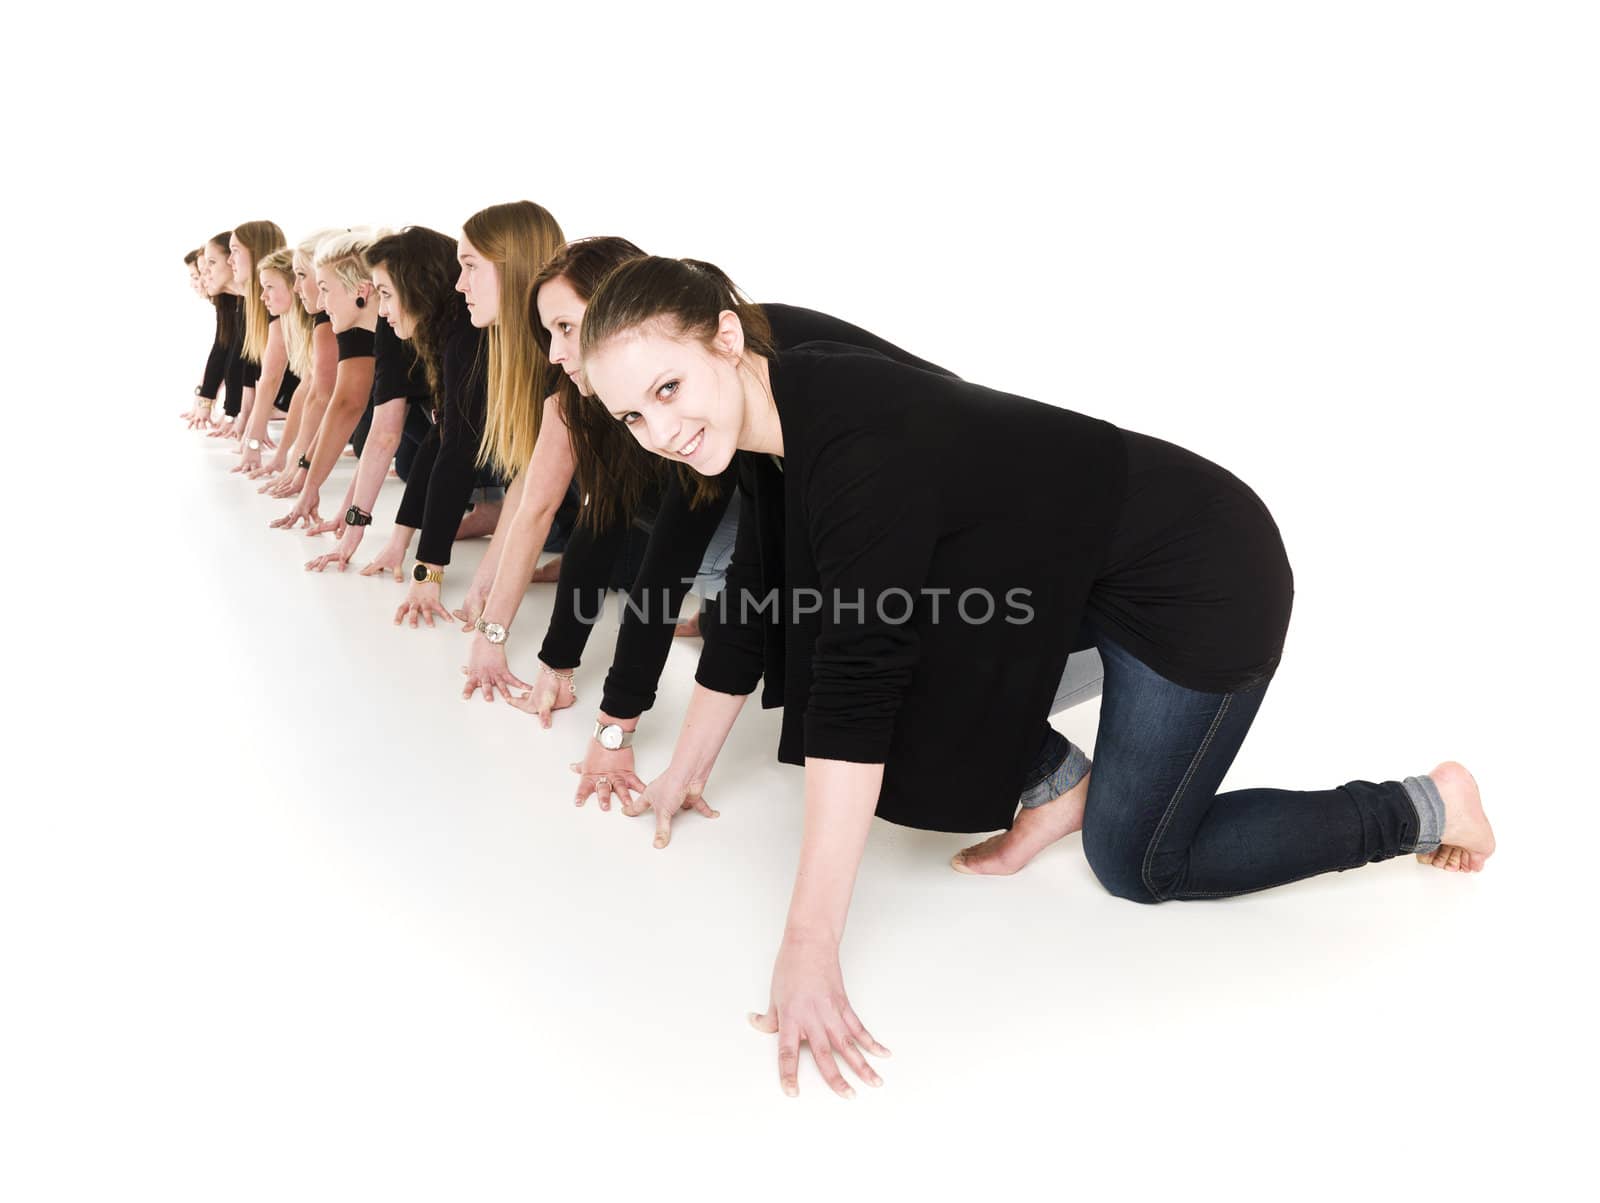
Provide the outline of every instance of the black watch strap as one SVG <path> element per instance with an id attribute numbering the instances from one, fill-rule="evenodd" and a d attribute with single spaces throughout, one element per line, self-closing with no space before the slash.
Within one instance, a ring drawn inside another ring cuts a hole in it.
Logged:
<path id="1" fill-rule="evenodd" d="M 372 514 L 359 508 L 355 505 L 351 505 L 347 511 L 345 517 L 346 524 L 350 526 L 363 526 L 372 523 Z"/>
<path id="2" fill-rule="evenodd" d="M 297 464 L 298 468 L 306 470 L 310 469 L 312 465 L 308 458 L 304 454 L 298 458 Z"/>

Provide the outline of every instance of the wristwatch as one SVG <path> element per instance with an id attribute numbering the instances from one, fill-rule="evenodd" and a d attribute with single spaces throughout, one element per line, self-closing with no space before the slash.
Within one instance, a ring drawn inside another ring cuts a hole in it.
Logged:
<path id="1" fill-rule="evenodd" d="M 630 747 L 635 733 L 631 731 L 626 731 L 618 724 L 604 724 L 597 719 L 594 735 L 595 740 L 608 750 L 618 750 Z"/>
<path id="2" fill-rule="evenodd" d="M 197 385 L 194 390 L 196 397 L 203 398 L 203 385 Z"/>
<path id="3" fill-rule="evenodd" d="M 372 514 L 361 509 L 353 503 L 348 509 L 345 516 L 345 521 L 348 526 L 363 526 L 372 523 Z"/>
<path id="4" fill-rule="evenodd" d="M 300 469 L 309 470 L 312 464 L 304 454 L 298 458 L 297 465 Z"/>
<path id="5" fill-rule="evenodd" d="M 498 623 L 486 622 L 480 617 L 474 624 L 476 630 L 483 635 L 489 643 L 498 646 L 505 643 L 507 636 L 507 630 L 503 625 Z"/>
<path id="6" fill-rule="evenodd" d="M 260 440 L 256 438 L 252 438 L 246 441 L 248 449 L 254 451 L 259 451 L 262 445 Z"/>
<path id="7" fill-rule="evenodd" d="M 413 581 L 420 583 L 427 582 L 442 583 L 444 573 L 442 568 L 431 569 L 421 562 L 416 562 L 413 571 Z"/>

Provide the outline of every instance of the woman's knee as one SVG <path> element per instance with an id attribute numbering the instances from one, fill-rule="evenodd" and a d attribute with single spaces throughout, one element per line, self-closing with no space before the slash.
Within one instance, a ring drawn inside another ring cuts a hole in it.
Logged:
<path id="1" fill-rule="evenodd" d="M 1091 869 L 1104 888 L 1114 896 L 1139 903 L 1154 904 L 1167 900 L 1151 889 L 1145 874 L 1145 848 L 1131 838 L 1132 832 L 1117 829 L 1114 824 L 1088 821 L 1083 828 L 1083 849 Z"/>

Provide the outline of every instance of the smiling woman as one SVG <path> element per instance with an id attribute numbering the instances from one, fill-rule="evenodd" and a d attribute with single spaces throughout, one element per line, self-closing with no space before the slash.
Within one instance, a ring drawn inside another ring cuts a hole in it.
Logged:
<path id="1" fill-rule="evenodd" d="M 800 863 L 766 1011 L 752 1022 L 779 1037 L 780 1081 L 793 1094 L 802 1039 L 836 1092 L 850 1094 L 834 1053 L 868 1083 L 879 1079 L 861 1054 L 881 1051 L 848 1004 L 837 954 L 872 814 L 910 827 L 962 832 L 1009 830 L 956 856 L 961 873 L 1015 873 L 1052 842 L 1080 829 L 1089 866 L 1111 894 L 1142 903 L 1228 897 L 1415 852 L 1441 866 L 1481 869 L 1495 845 L 1471 774 L 1451 761 L 1424 775 L 1310 791 L 1263 789 L 1219 792 L 1280 661 L 1294 582 L 1277 528 L 1261 499 L 1229 472 L 1183 449 L 1078 413 L 909 367 L 882 355 L 809 344 L 776 353 L 723 273 L 696 261 L 646 259 L 620 265 L 591 298 L 580 338 L 586 376 L 607 410 L 650 450 L 709 474 L 722 471 L 739 452 L 748 511 L 672 764 L 644 791 L 662 847 L 681 808 L 705 809 L 704 787 L 745 699 L 765 677 L 764 704 L 784 706 L 779 760 L 805 766 L 806 813 Z M 1106 672 L 1095 766 L 1046 721 L 1071 701 L 1068 652 L 1085 641 L 1099 648 Z"/>

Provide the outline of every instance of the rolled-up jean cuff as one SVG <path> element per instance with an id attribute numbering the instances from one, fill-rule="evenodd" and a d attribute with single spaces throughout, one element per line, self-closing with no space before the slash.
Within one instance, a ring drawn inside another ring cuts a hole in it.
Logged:
<path id="1" fill-rule="evenodd" d="M 1062 740 L 1066 745 L 1066 752 L 1060 763 L 1047 775 L 1025 785 L 1018 801 L 1023 808 L 1033 808 L 1044 804 L 1066 793 L 1078 784 L 1089 772 L 1092 766 L 1090 758 L 1075 744 Z"/>
<path id="2" fill-rule="evenodd" d="M 1402 783 L 1408 797 L 1418 816 L 1418 833 L 1413 847 L 1403 850 L 1416 853 L 1434 851 L 1441 842 L 1445 815 L 1443 802 L 1436 785 L 1430 777 L 1406 777 Z"/>

